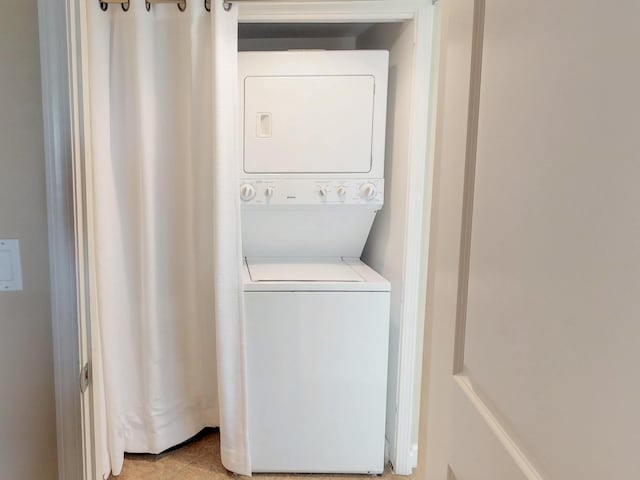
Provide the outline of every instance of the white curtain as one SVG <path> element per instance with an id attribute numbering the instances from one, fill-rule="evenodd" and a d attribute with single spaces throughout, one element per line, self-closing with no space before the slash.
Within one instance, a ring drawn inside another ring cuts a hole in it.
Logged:
<path id="1" fill-rule="evenodd" d="M 248 445 L 241 270 L 236 129 L 237 57 L 237 7 L 226 13 L 220 1 L 212 1 L 212 13 L 206 12 L 203 2 L 189 1 L 185 12 L 180 12 L 175 4 L 155 4 L 148 13 L 142 0 L 132 2 L 127 13 L 114 3 L 103 13 L 95 0 L 87 3 L 87 45 L 91 146 L 87 160 L 91 174 L 94 294 L 92 321 L 94 384 L 98 467 L 104 476 L 121 473 L 124 452 L 158 453 L 187 439 L 206 426 L 221 426 L 221 452 L 224 465 L 236 473 L 251 474 Z"/>

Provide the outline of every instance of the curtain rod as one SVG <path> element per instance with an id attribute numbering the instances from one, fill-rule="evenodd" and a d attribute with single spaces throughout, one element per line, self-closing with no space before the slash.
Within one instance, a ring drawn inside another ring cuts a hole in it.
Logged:
<path id="1" fill-rule="evenodd" d="M 187 0 L 145 0 L 145 6 L 147 11 L 150 11 L 152 4 L 159 3 L 175 3 L 180 11 L 185 11 L 187 7 Z M 107 11 L 109 4 L 120 4 L 123 11 L 129 11 L 131 0 L 98 0 L 101 10 Z M 238 0 L 221 0 L 225 11 L 231 10 L 232 6 L 232 1 L 240 1 Z M 203 0 L 205 9 L 210 12 L 211 10 L 211 0 Z"/>

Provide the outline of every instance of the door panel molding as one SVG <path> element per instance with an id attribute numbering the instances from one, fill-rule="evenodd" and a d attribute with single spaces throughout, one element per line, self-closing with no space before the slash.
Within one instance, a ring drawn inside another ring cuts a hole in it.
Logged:
<path id="1" fill-rule="evenodd" d="M 458 279 L 458 291 L 454 359 L 454 375 L 462 372 L 464 365 L 464 355 L 469 278 L 471 243 L 475 186 L 476 158 L 478 135 L 482 65 L 482 56 L 485 13 L 485 0 L 475 0 L 473 10 L 473 27 L 471 45 L 471 55 L 469 103 L 467 114 L 467 132 L 465 158 L 465 167 L 462 208 L 462 217 Z"/>
<path id="2" fill-rule="evenodd" d="M 454 443 L 463 447 L 464 455 L 460 455 L 455 471 L 466 472 L 466 468 L 472 468 L 473 475 L 463 474 L 462 478 L 486 479 L 543 480 L 544 478 L 531 463 L 514 438 L 509 434 L 507 430 L 474 388 L 471 378 L 464 374 L 454 376 L 454 389 L 453 402 L 459 415 L 454 416 Z M 499 457 L 498 462 L 487 457 L 468 466 L 464 459 L 472 457 L 468 449 L 478 450 L 479 445 L 487 447 Z M 503 471 L 504 465 L 508 465 L 509 475 Z M 456 451 L 454 448 L 454 458 Z"/>

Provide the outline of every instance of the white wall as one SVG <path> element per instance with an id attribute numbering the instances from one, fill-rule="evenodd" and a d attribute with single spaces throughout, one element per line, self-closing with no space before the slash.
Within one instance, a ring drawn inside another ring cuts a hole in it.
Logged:
<path id="1" fill-rule="evenodd" d="M 54 479 L 56 475 L 55 415 L 50 312 L 42 121 L 36 0 L 11 0 L 3 3 L 0 23 L 0 238 L 19 238 L 21 246 L 24 291 L 14 293 L 0 293 L 0 478 L 16 480 Z"/>

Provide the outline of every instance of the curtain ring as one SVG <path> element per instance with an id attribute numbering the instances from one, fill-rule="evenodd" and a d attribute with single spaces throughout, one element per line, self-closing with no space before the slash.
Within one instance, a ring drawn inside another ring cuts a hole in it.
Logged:
<path id="1" fill-rule="evenodd" d="M 145 0 L 145 7 L 147 12 L 149 12 L 151 8 L 151 4 L 150 2 Z"/>
<path id="2" fill-rule="evenodd" d="M 230 11 L 232 7 L 232 3 L 228 1 L 223 1 L 223 7 L 225 11 Z"/>
<path id="3" fill-rule="evenodd" d="M 204 0 L 204 7 L 207 12 L 210 12 L 211 10 L 211 5 L 210 0 Z"/>
<path id="4" fill-rule="evenodd" d="M 103 11 L 107 11 L 108 7 L 108 4 L 109 3 L 100 1 L 98 2 L 101 10 Z"/>
<path id="5" fill-rule="evenodd" d="M 186 10 L 187 6 L 187 0 L 183 0 L 177 3 L 178 9 L 182 12 L 184 12 Z"/>
<path id="6" fill-rule="evenodd" d="M 125 1 L 127 2 L 122 2 L 121 5 L 122 10 L 126 12 L 129 10 L 130 6 L 130 0 Z"/>

